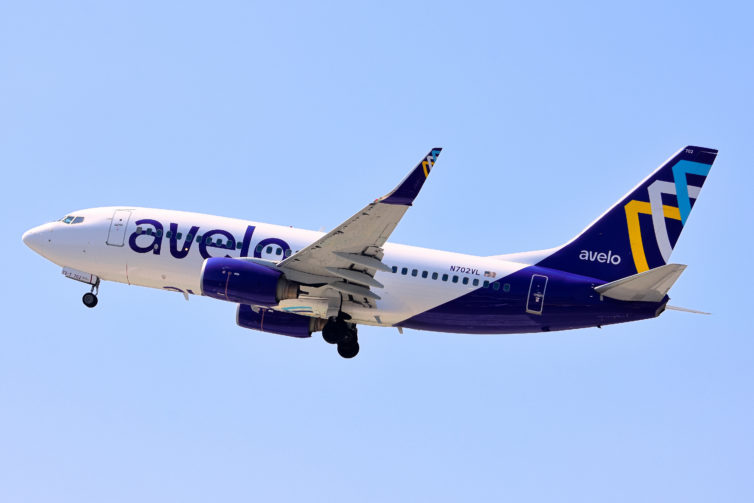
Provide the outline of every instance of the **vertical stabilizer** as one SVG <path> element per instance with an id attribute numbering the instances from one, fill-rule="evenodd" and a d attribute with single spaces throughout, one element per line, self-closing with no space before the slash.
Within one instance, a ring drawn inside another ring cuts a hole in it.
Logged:
<path id="1" fill-rule="evenodd" d="M 610 281 L 644 272 L 667 264 L 673 249 L 686 223 L 717 154 L 717 150 L 693 146 L 687 146 L 674 155 L 576 237 L 542 260 L 538 265 Z"/>

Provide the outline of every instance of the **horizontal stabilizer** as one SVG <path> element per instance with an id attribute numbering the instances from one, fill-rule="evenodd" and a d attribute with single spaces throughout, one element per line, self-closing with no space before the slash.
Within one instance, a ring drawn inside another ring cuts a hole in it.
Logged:
<path id="1" fill-rule="evenodd" d="M 660 302 L 685 269 L 686 265 L 676 264 L 668 264 L 647 271 L 595 287 L 595 291 L 606 297 L 624 301 Z"/>

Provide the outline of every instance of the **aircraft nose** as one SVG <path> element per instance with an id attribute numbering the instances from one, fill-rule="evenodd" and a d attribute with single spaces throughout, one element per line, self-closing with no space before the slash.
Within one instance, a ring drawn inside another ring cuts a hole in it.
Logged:
<path id="1" fill-rule="evenodd" d="M 33 228 L 25 232 L 22 237 L 23 242 L 30 248 L 36 252 L 41 254 L 43 249 L 51 243 L 51 230 L 48 225 L 42 225 Z"/>

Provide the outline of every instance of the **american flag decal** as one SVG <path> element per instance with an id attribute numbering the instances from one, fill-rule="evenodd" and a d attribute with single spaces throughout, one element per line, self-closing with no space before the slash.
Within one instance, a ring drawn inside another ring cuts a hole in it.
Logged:
<path id="1" fill-rule="evenodd" d="M 496 272 L 490 271 L 485 271 L 484 273 L 484 277 L 493 278 L 497 277 L 496 276 Z"/>

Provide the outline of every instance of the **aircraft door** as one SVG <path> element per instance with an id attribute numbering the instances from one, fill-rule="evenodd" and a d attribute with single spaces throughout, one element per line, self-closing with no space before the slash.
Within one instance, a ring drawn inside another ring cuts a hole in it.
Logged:
<path id="1" fill-rule="evenodd" d="M 115 210 L 109 230 L 106 244 L 112 246 L 117 246 L 122 247 L 124 245 L 126 230 L 131 214 L 131 210 Z"/>
<path id="2" fill-rule="evenodd" d="M 526 308 L 526 312 L 532 314 L 541 315 L 543 308 L 546 288 L 548 280 L 548 277 L 543 275 L 534 274 L 531 279 Z"/>

